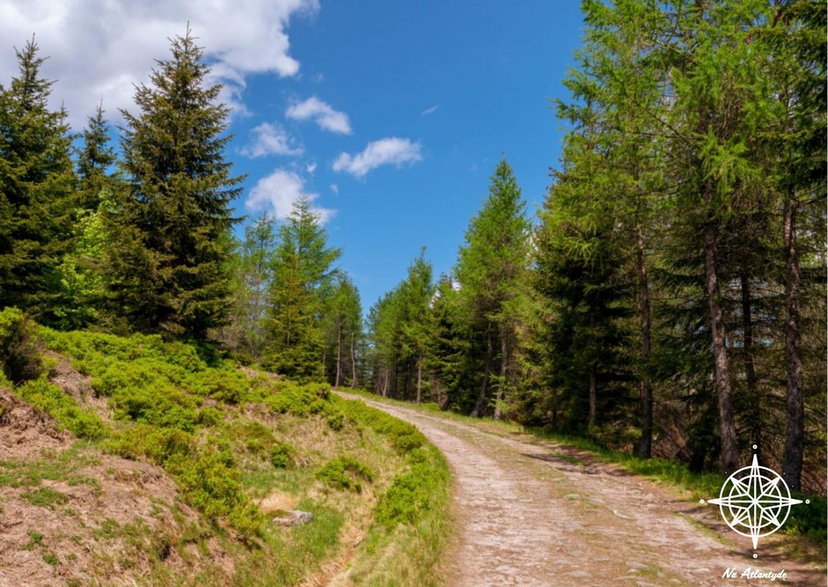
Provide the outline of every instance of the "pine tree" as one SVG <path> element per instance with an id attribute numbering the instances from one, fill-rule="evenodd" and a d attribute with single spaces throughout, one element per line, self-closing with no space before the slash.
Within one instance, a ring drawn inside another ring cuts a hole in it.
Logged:
<path id="1" fill-rule="evenodd" d="M 276 244 L 275 222 L 270 218 L 263 214 L 245 227 L 244 240 L 237 244 L 229 264 L 232 277 L 232 306 L 229 323 L 220 329 L 219 337 L 222 344 L 235 353 L 239 353 L 247 360 L 255 361 L 261 359 L 267 340 L 265 323 L 268 315 L 268 303 L 272 282 L 273 260 Z"/>
<path id="2" fill-rule="evenodd" d="M 528 246 L 529 224 L 526 218 L 520 190 L 511 168 L 504 158 L 498 165 L 492 177 L 488 196 L 480 213 L 471 220 L 466 236 L 466 242 L 460 250 L 455 274 L 460 285 L 460 294 L 467 312 L 469 331 L 473 333 L 473 354 L 482 357 L 477 398 L 472 414 L 478 416 L 487 411 L 491 400 L 496 398 L 494 414 L 500 417 L 506 390 L 511 386 L 510 377 L 517 338 L 516 303 L 524 286 L 528 264 Z M 490 393 L 493 387 L 497 393 Z"/>
<path id="3" fill-rule="evenodd" d="M 336 277 L 333 288 L 324 313 L 325 348 L 327 378 L 337 388 L 348 380 L 351 387 L 356 387 L 360 369 L 357 355 L 361 343 L 362 331 L 362 314 L 359 293 L 356 287 L 346 274 L 340 272 Z"/>
<path id="4" fill-rule="evenodd" d="M 64 110 L 51 111 L 47 102 L 54 82 L 44 79 L 39 72 L 46 58 L 38 56 L 38 45 L 32 39 L 17 54 L 19 73 L 7 88 L 0 86 L 0 299 L 3 305 L 15 305 L 46 321 L 54 321 L 51 308 L 59 292 L 58 264 L 70 244 L 70 203 L 74 186 L 74 178 L 70 157 L 70 143 Z"/>
<path id="5" fill-rule="evenodd" d="M 225 323 L 230 304 L 227 264 L 232 244 L 229 232 L 235 220 L 231 217 L 230 204 L 241 192 L 237 186 L 243 178 L 230 176 L 231 164 L 224 159 L 224 149 L 230 138 L 226 132 L 228 108 L 217 102 L 220 85 L 205 86 L 209 69 L 203 59 L 203 52 L 189 31 L 171 42 L 171 58 L 159 61 L 150 78 L 152 86 L 142 85 L 136 89 L 135 100 L 139 114 L 122 111 L 126 124 L 122 144 L 124 156 L 123 168 L 129 180 L 129 187 L 107 216 L 109 230 L 114 240 L 109 256 L 111 301 L 133 328 L 205 340 L 209 330 Z"/>
<path id="6" fill-rule="evenodd" d="M 96 109 L 94 115 L 88 118 L 87 126 L 82 133 L 82 144 L 78 151 L 77 157 L 78 197 L 75 205 L 76 209 L 93 211 L 97 210 L 102 190 L 112 191 L 114 180 L 111 174 L 111 169 L 117 161 L 114 150 L 110 143 L 107 124 L 103 108 L 100 104 Z"/>
<path id="7" fill-rule="evenodd" d="M 266 363 L 269 368 L 290 377 L 305 379 L 318 379 L 324 376 L 323 364 L 324 336 L 322 320 L 330 296 L 337 271 L 333 265 L 341 255 L 341 249 L 328 247 L 327 234 L 318 216 L 312 209 L 310 199 L 303 197 L 295 203 L 288 221 L 280 227 L 278 241 L 273 260 L 273 276 L 269 301 L 269 314 L 267 329 L 269 342 Z"/>

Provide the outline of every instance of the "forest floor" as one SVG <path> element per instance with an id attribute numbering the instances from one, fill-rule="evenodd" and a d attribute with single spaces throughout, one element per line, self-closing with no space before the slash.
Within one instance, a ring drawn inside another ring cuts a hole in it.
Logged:
<path id="1" fill-rule="evenodd" d="M 470 586 L 499 585 L 693 585 L 760 584 L 772 581 L 770 577 L 748 579 L 743 572 L 778 573 L 775 583 L 826 586 L 826 572 L 823 560 L 797 538 L 778 533 L 760 540 L 755 560 L 750 539 L 734 533 L 721 521 L 717 507 L 700 503 L 689 492 L 633 474 L 619 466 L 596 460 L 589 452 L 484 423 L 471 423 L 343 393 L 417 426 L 445 455 L 454 478 L 452 502 L 454 532 L 444 565 L 446 585 Z"/>

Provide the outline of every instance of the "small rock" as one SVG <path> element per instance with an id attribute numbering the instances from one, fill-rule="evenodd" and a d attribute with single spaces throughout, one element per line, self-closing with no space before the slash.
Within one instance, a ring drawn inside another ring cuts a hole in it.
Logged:
<path id="1" fill-rule="evenodd" d="M 633 520 L 634 518 L 618 511 L 619 510 L 612 510 L 612 513 L 617 517 L 622 519 Z"/>
<path id="2" fill-rule="evenodd" d="M 564 495 L 564 499 L 571 500 L 580 500 L 581 498 L 580 494 L 574 493 L 570 493 L 572 494 L 568 494 Z"/>
<path id="3" fill-rule="evenodd" d="M 645 564 L 633 561 L 630 561 L 626 563 L 626 565 L 629 569 L 632 569 L 640 571 L 645 571 L 649 570 L 649 567 Z"/>
<path id="4" fill-rule="evenodd" d="M 305 524 L 313 520 L 313 514 L 298 510 L 290 510 L 274 518 L 273 517 L 273 522 L 278 525 L 285 526 L 296 526 Z"/>

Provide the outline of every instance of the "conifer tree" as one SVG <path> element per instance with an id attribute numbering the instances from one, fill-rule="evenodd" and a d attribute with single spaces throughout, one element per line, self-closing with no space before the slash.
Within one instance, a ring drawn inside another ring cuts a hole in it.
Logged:
<path id="1" fill-rule="evenodd" d="M 64 110 L 51 111 L 48 102 L 54 82 L 44 79 L 40 71 L 45 59 L 39 56 L 39 47 L 32 39 L 17 54 L 19 72 L 8 87 L 0 86 L 0 299 L 4 305 L 14 305 L 31 312 L 42 320 L 53 321 L 51 307 L 59 292 L 58 266 L 70 243 L 70 214 L 74 177 L 70 157 L 70 143 Z"/>
<path id="2" fill-rule="evenodd" d="M 280 227 L 278 241 L 273 260 L 273 271 L 267 327 L 269 341 L 266 364 L 269 368 L 290 377 L 305 379 L 318 379 L 324 376 L 323 364 L 324 336 L 322 319 L 333 287 L 336 270 L 333 265 L 341 255 L 341 249 L 328 247 L 327 234 L 318 216 L 313 210 L 309 198 L 303 196 L 295 203 L 288 221 Z"/>
<path id="3" fill-rule="evenodd" d="M 362 335 L 362 314 L 359 293 L 356 287 L 346 274 L 340 272 L 336 277 L 324 315 L 326 369 L 328 379 L 336 388 L 342 385 L 348 380 L 351 387 L 356 387 L 359 380 L 359 364 L 357 355 Z"/>
<path id="4" fill-rule="evenodd" d="M 456 269 L 463 305 L 467 310 L 466 320 L 473 335 L 474 355 L 482 357 L 477 399 L 472 414 L 478 416 L 489 410 L 489 401 L 496 398 L 495 415 L 500 416 L 505 393 L 510 386 L 509 376 L 516 346 L 516 302 L 525 283 L 528 261 L 528 243 L 529 227 L 519 186 L 507 161 L 503 159 L 497 166 L 491 180 L 488 196 L 479 214 L 472 219 L 466 235 L 466 242 L 460 250 Z"/>
<path id="5" fill-rule="evenodd" d="M 87 125 L 82 134 L 82 144 L 78 151 L 77 157 L 78 197 L 75 205 L 77 209 L 95 211 L 100 203 L 100 195 L 103 190 L 112 191 L 114 179 L 111 173 L 111 169 L 117 161 L 114 150 L 110 143 L 107 122 L 104 116 L 103 106 L 99 105 L 92 116 L 88 117 Z"/>
<path id="6" fill-rule="evenodd" d="M 230 138 L 226 133 L 228 107 L 217 102 L 220 85 L 206 85 L 209 69 L 191 33 L 188 29 L 185 35 L 171 41 L 171 58 L 157 61 L 158 67 L 150 76 L 151 85 L 137 86 L 135 97 L 138 113 L 122 112 L 126 122 L 122 144 L 124 157 L 123 168 L 130 184 L 106 218 L 114 241 L 109 256 L 111 301 L 134 329 L 205 339 L 209 330 L 224 323 L 230 306 L 227 264 L 232 244 L 229 233 L 233 220 L 229 205 L 240 193 L 238 185 L 242 178 L 231 176 L 231 164 L 225 160 L 224 149 Z"/>

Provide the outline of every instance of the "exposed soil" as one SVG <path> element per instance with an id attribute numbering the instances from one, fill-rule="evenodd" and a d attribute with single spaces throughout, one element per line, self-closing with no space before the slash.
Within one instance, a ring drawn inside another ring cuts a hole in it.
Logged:
<path id="1" fill-rule="evenodd" d="M 233 571 L 232 560 L 212 539 L 199 551 L 197 546 L 199 514 L 181 502 L 176 484 L 158 467 L 105 454 L 74 439 L 70 434 L 58 430 L 53 420 L 4 389 L 0 389 L 0 587 L 103 584 L 110 585 L 134 585 L 160 564 L 182 578 L 192 578 L 200 573 L 206 561 L 229 581 Z M 192 539 L 184 538 L 185 533 L 192 534 Z"/>
<path id="2" fill-rule="evenodd" d="M 453 508 L 456 528 L 447 563 L 447 584 L 478 587 L 488 585 L 684 585 L 767 584 L 769 579 L 744 580 L 741 575 L 747 568 L 776 573 L 786 571 L 785 585 L 826 585 L 826 572 L 817 559 L 806 562 L 785 555 L 798 540 L 778 534 L 760 540 L 758 559 L 754 559 L 750 539 L 734 534 L 719 518 L 717 507 L 701 504 L 688 493 L 631 474 L 623 468 L 594 460 L 584 451 L 515 433 L 511 435 L 397 406 L 371 401 L 365 402 L 417 426 L 446 456 L 454 477 Z M 727 569 L 735 569 L 738 578 L 728 580 L 723 577 Z"/>

